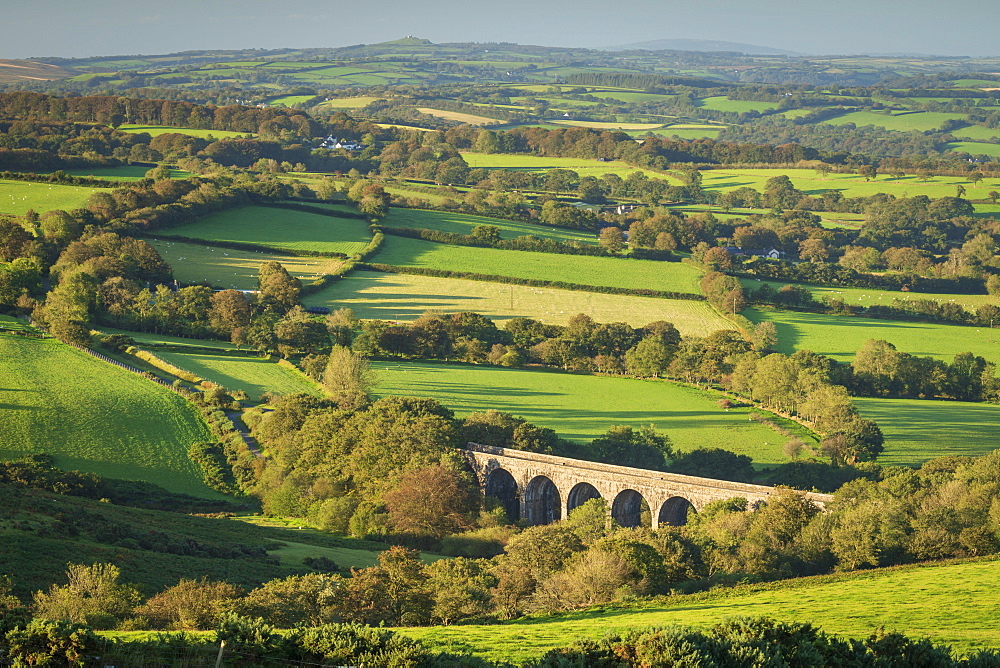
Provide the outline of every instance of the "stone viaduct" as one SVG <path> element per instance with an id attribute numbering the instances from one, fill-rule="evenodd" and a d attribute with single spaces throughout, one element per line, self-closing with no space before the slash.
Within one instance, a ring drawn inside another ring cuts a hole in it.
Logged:
<path id="1" fill-rule="evenodd" d="M 566 517 L 570 511 L 592 498 L 605 498 L 610 505 L 612 517 L 621 525 L 627 527 L 646 525 L 656 528 L 661 525 L 684 525 L 691 509 L 697 511 L 712 501 L 737 497 L 746 498 L 752 507 L 779 493 L 775 488 L 586 461 L 470 443 L 462 452 L 476 476 L 483 492 L 498 499 L 504 506 L 511 520 L 523 519 L 530 525 L 547 524 Z M 833 498 L 830 494 L 801 493 L 821 508 Z"/>

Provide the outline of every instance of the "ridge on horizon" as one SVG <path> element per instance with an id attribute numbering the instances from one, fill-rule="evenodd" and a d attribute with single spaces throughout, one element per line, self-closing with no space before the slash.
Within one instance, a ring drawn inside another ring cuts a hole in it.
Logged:
<path id="1" fill-rule="evenodd" d="M 600 50 L 611 51 L 640 50 L 668 50 L 714 52 L 734 52 L 749 55 L 772 55 L 799 56 L 814 55 L 800 52 L 765 46 L 721 40 L 713 40 L 682 38 L 643 41 L 627 44 L 604 47 Z"/>

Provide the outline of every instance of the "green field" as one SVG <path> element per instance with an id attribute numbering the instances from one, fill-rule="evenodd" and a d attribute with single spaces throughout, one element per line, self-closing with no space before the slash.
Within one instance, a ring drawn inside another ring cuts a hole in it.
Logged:
<path id="1" fill-rule="evenodd" d="M 557 119 L 548 121 L 554 124 L 575 127 L 582 127 L 594 129 L 633 130 L 638 131 L 653 130 L 662 127 L 662 123 L 607 122 L 601 121 L 581 121 Z"/>
<path id="2" fill-rule="evenodd" d="M 313 202 L 311 201 L 303 203 L 308 206 L 312 208 L 322 209 L 356 216 L 359 213 L 357 207 L 348 204 L 325 202 Z M 301 204 L 304 202 L 290 202 L 288 203 Z"/>
<path id="3" fill-rule="evenodd" d="M 857 111 L 821 121 L 822 124 L 837 125 L 853 123 L 858 127 L 873 125 L 895 131 L 918 131 L 922 132 L 937 129 L 947 120 L 966 120 L 966 115 L 955 113 L 933 112 L 914 112 L 890 115 L 868 111 Z"/>
<path id="4" fill-rule="evenodd" d="M 216 495 L 201 482 L 201 475 L 186 453 L 191 443 L 212 440 L 207 428 L 187 402 L 167 389 L 54 340 L 39 340 L 3 335 L 0 339 L 0 418 L 0 456 L 13 457 L 36 453 L 52 454 L 59 466 L 125 479 L 147 480 L 174 491 L 203 496 Z"/>
<path id="5" fill-rule="evenodd" d="M 803 109 L 791 109 L 777 114 L 786 118 L 796 118 L 808 115 L 814 111 L 814 109 L 805 108 Z"/>
<path id="6" fill-rule="evenodd" d="M 274 207 L 245 207 L 208 215 L 197 222 L 160 232 L 161 236 L 181 236 L 203 240 L 207 242 L 217 241 L 247 243 L 296 251 L 353 254 L 364 248 L 371 239 L 371 234 L 367 223 L 363 220 L 343 218 Z"/>
<path id="7" fill-rule="evenodd" d="M 465 124 L 476 125 L 492 125 L 499 124 L 502 122 L 494 118 L 460 112 L 443 110 L 426 107 L 418 107 L 417 111 L 424 114 Z"/>
<path id="8" fill-rule="evenodd" d="M 807 289 L 812 293 L 814 299 L 821 302 L 827 297 L 843 299 L 848 305 L 861 306 L 869 306 L 874 305 L 893 306 L 895 298 L 906 301 L 921 300 L 933 300 L 941 302 L 956 302 L 968 310 L 974 310 L 986 304 L 1000 305 L 1000 297 L 989 295 L 971 295 L 907 292 L 860 288 L 834 287 L 805 284 L 796 284 Z M 740 279 L 747 291 L 756 290 L 766 283 L 776 290 L 788 284 L 774 281 L 761 281 L 753 279 Z"/>
<path id="9" fill-rule="evenodd" d="M 996 606 L 996 589 L 1000 584 L 1000 564 L 996 560 L 883 569 L 857 573 L 807 578 L 696 595 L 661 598 L 650 604 L 632 608 L 601 608 L 557 615 L 531 617 L 498 625 L 464 625 L 402 629 L 407 636 L 423 641 L 440 650 L 465 651 L 492 660 L 516 663 L 537 658 L 549 649 L 568 645 L 578 639 L 593 639 L 652 626 L 681 625 L 705 628 L 733 616 L 762 615 L 788 622 L 812 623 L 832 635 L 864 639 L 879 627 L 950 646 L 960 654 L 983 648 L 1000 648 L 996 629 L 1000 621 L 1000 606 Z"/>
<path id="10" fill-rule="evenodd" d="M 951 142 L 946 145 L 949 151 L 966 152 L 972 155 L 986 155 L 992 157 L 1000 156 L 1000 144 L 970 141 L 966 142 Z"/>
<path id="11" fill-rule="evenodd" d="M 446 313 L 473 311 L 499 321 L 515 317 L 527 317 L 554 324 L 566 324 L 572 316 L 583 312 L 599 322 L 626 322 L 635 328 L 659 320 L 672 321 L 681 333 L 689 335 L 704 336 L 721 329 L 733 329 L 732 325 L 703 302 L 627 296 L 502 284 L 470 280 L 372 272 L 356 272 L 303 299 L 307 306 L 319 305 L 333 308 L 350 307 L 360 318 L 405 321 L 414 320 L 429 310 Z"/>
<path id="12" fill-rule="evenodd" d="M 101 326 L 96 332 L 103 335 L 118 334 L 125 334 L 141 344 L 157 346 L 167 345 L 172 346 L 179 346 L 225 350 L 237 350 L 236 346 L 230 342 L 210 339 L 185 338 L 155 333 L 130 331 Z"/>
<path id="13" fill-rule="evenodd" d="M 301 104 L 315 97 L 314 95 L 288 95 L 269 100 L 267 103 L 270 106 L 280 106 L 291 107 L 297 104 Z"/>
<path id="14" fill-rule="evenodd" d="M 978 141 L 988 140 L 1000 137 L 1000 128 L 988 128 L 983 126 L 973 125 L 953 131 L 950 133 L 956 137 Z"/>
<path id="15" fill-rule="evenodd" d="M 225 138 L 255 136 L 255 133 L 249 133 L 219 130 L 212 130 L 188 128 L 181 128 L 165 126 L 157 126 L 127 124 L 119 126 L 118 130 L 131 134 L 145 133 L 155 137 L 163 134 L 174 133 L 183 134 L 195 137 L 220 139 Z"/>
<path id="16" fill-rule="evenodd" d="M 107 192 L 106 189 L 58 184 L 26 182 L 7 180 L 0 180 L 0 213 L 23 215 L 30 210 L 40 213 L 56 209 L 70 210 L 82 207 L 94 192 Z"/>
<path id="17" fill-rule="evenodd" d="M 0 315 L 0 330 L 13 331 L 25 331 L 35 333 L 42 333 L 22 320 L 11 316 Z"/>
<path id="18" fill-rule="evenodd" d="M 626 103 L 649 102 L 668 102 L 676 97 L 673 95 L 663 95 L 651 93 L 638 92 L 613 91 L 615 92 L 602 92 L 594 93 L 594 96 L 608 100 L 619 100 Z"/>
<path id="19" fill-rule="evenodd" d="M 753 322 L 770 321 L 777 325 L 778 351 L 791 354 L 795 349 L 808 349 L 834 358 L 842 362 L 851 362 L 855 354 L 868 339 L 882 339 L 894 344 L 899 351 L 919 356 L 928 356 L 949 362 L 960 352 L 972 352 L 994 362 L 1000 362 L 1000 329 L 994 329 L 927 323 L 881 320 L 866 318 L 802 313 L 763 308 L 751 308 L 744 313 Z"/>
<path id="20" fill-rule="evenodd" d="M 668 137 L 676 137 L 689 140 L 705 138 L 714 139 L 721 132 L 722 128 L 717 127 L 713 128 L 689 128 L 673 126 L 668 126 L 661 129 L 652 131 L 653 134 Z M 632 136 L 639 136 L 645 133 L 637 133 Z"/>
<path id="21" fill-rule="evenodd" d="M 819 195 L 828 190 L 837 190 L 847 197 L 862 197 L 884 192 L 899 197 L 912 197 L 918 195 L 925 195 L 932 198 L 955 197 L 958 184 L 966 187 L 966 199 L 987 199 L 989 191 L 1000 189 L 1000 178 L 985 178 L 975 186 L 964 177 L 942 176 L 922 177 L 907 175 L 901 178 L 881 173 L 875 179 L 867 183 L 864 178 L 854 173 L 848 174 L 831 173 L 824 176 L 811 169 L 714 169 L 703 171 L 703 187 L 708 190 L 727 191 L 746 186 L 762 192 L 768 179 L 781 175 L 787 175 L 795 187 L 810 195 Z"/>
<path id="22" fill-rule="evenodd" d="M 215 287 L 248 290 L 257 289 L 257 275 L 261 262 L 278 261 L 293 275 L 304 281 L 314 280 L 325 274 L 331 273 L 342 265 L 342 260 L 323 257 L 297 257 L 273 254 L 263 251 L 238 250 L 188 243 L 149 239 L 149 243 L 154 246 L 163 258 L 172 268 L 176 279 L 184 284 L 196 284 L 207 283 Z"/>
<path id="23" fill-rule="evenodd" d="M 482 366 L 417 363 L 373 362 L 378 379 L 377 394 L 433 397 L 456 412 L 460 416 L 493 408 L 521 416 L 535 424 L 553 429 L 562 437 L 582 441 L 592 440 L 614 425 L 642 426 L 652 424 L 671 438 L 674 446 L 685 451 L 701 447 L 721 447 L 738 453 L 752 455 L 756 464 L 769 465 L 788 461 L 781 451 L 785 438 L 769 428 L 748 419 L 748 409 L 722 409 L 716 404 L 721 395 L 702 391 L 665 381 L 654 381 L 608 376 L 577 375 L 552 371 L 517 370 Z"/>
<path id="24" fill-rule="evenodd" d="M 122 569 L 122 581 L 137 585 L 143 594 L 150 597 L 184 578 L 205 577 L 213 581 L 226 581 L 249 590 L 268 580 L 311 571 L 303 563 L 303 557 L 328 557 L 343 566 L 371 566 L 385 545 L 343 537 L 298 526 L 287 526 L 252 515 L 229 519 L 191 516 L 182 512 L 153 511 L 0 483 L 0 504 L 5 508 L 4 521 L 0 523 L 0 572 L 13 574 L 15 593 L 28 599 L 33 590 L 44 589 L 61 578 L 67 563 L 111 562 Z M 223 548 L 215 558 L 205 554 L 169 553 L 143 549 L 133 540 L 123 539 L 122 531 L 140 535 L 156 532 L 176 543 Z M 67 518 L 85 517 L 89 520 L 79 533 L 38 531 L 39 526 L 49 526 Z M 264 546 L 274 561 L 232 550 L 241 546 Z"/>
<path id="25" fill-rule="evenodd" d="M 616 161 L 608 162 L 600 162 L 595 159 L 538 156 L 522 154 L 481 154 L 463 151 L 462 156 L 471 168 L 523 170 L 521 171 L 542 172 L 557 168 L 574 170 L 581 176 L 600 176 L 611 173 L 624 177 L 630 172 L 643 172 L 651 178 L 666 180 L 679 185 L 680 181 L 665 174 L 652 170 L 632 167 Z"/>
<path id="26" fill-rule="evenodd" d="M 927 460 L 946 455 L 960 455 L 977 456 L 996 449 L 1000 443 L 1000 406 L 993 404 L 964 402 L 891 399 L 855 398 L 855 402 L 862 416 L 875 420 L 885 435 L 885 451 L 878 459 L 879 463 L 887 464 L 917 466 Z"/>
<path id="27" fill-rule="evenodd" d="M 124 165 L 115 167 L 86 168 L 62 170 L 73 176 L 122 181 L 135 181 L 142 180 L 150 169 L 146 166 L 136 165 Z M 179 169 L 171 169 L 171 178 L 188 178 L 192 173 Z"/>
<path id="28" fill-rule="evenodd" d="M 702 99 L 697 102 L 698 106 L 707 109 L 717 111 L 743 113 L 751 111 L 766 111 L 776 109 L 779 105 L 773 102 L 755 101 L 732 100 L 725 96 L 715 96 Z"/>
<path id="29" fill-rule="evenodd" d="M 380 98 L 370 96 L 357 96 L 359 97 L 338 98 L 333 99 L 323 102 L 318 106 L 322 109 L 354 109 L 363 107 Z"/>
<path id="30" fill-rule="evenodd" d="M 268 391 L 283 395 L 302 392 L 319 395 L 323 393 L 321 388 L 302 373 L 280 365 L 272 360 L 254 357 L 156 351 L 157 356 L 176 366 L 220 385 L 230 390 L 243 390 L 255 401 L 259 400 L 262 393 Z"/>
<path id="31" fill-rule="evenodd" d="M 571 255 L 457 246 L 401 237 L 388 236 L 375 259 L 379 263 L 401 266 L 419 267 L 530 279 L 567 282 L 585 285 L 616 287 L 634 289 L 650 289 L 700 295 L 699 282 L 703 272 L 685 263 L 575 255 Z"/>
<path id="32" fill-rule="evenodd" d="M 594 245 L 598 242 L 595 234 L 571 229 L 551 227 L 516 221 L 442 211 L 434 211 L 393 207 L 387 216 L 380 221 L 383 226 L 418 229 L 429 229 L 458 234 L 470 234 L 474 227 L 486 225 L 499 227 L 501 236 L 505 239 L 511 239 L 518 236 L 528 235 L 565 241 L 577 241 Z"/>

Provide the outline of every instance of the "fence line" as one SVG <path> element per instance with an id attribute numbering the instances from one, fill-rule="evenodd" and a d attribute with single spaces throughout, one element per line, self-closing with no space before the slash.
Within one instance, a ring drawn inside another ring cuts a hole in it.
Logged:
<path id="1" fill-rule="evenodd" d="M 114 365 L 141 376 L 177 393 L 182 394 L 172 384 L 154 374 L 142 370 L 138 368 L 119 361 L 92 349 L 82 346 L 75 346 L 80 350 L 96 358 Z"/>

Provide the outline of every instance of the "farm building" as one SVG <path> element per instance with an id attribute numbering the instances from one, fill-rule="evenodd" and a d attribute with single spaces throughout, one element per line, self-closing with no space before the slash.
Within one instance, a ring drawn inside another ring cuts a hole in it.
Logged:
<path id="1" fill-rule="evenodd" d="M 785 255 L 784 252 L 772 247 L 763 249 L 748 249 L 737 247 L 725 247 L 725 250 L 731 255 L 738 256 L 742 255 L 762 258 L 767 259 L 780 259 Z"/>

